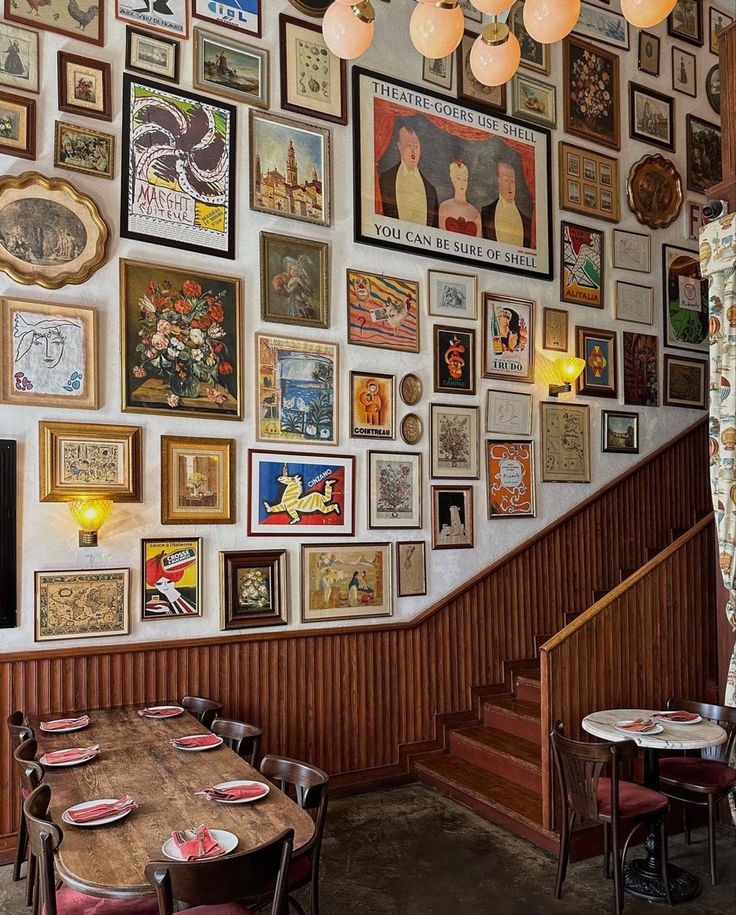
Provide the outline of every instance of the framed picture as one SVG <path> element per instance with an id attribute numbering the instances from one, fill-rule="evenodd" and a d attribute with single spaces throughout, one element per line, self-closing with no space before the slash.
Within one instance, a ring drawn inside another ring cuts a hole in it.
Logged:
<path id="1" fill-rule="evenodd" d="M 630 81 L 629 89 L 630 137 L 674 152 L 675 147 L 674 126 L 674 99 Z"/>
<path id="2" fill-rule="evenodd" d="M 477 295 L 478 279 L 477 275 L 434 270 L 430 269 L 428 273 L 428 315 L 453 319 L 474 320 L 478 317 Z"/>
<path id="3" fill-rule="evenodd" d="M 474 32 L 465 29 L 462 39 L 455 52 L 457 64 L 458 83 L 457 96 L 460 100 L 473 103 L 489 110 L 502 112 L 506 112 L 506 85 L 496 86 L 486 86 L 477 80 L 470 65 L 470 53 L 478 35 Z"/>
<path id="4" fill-rule="evenodd" d="M 303 115 L 344 125 L 348 122 L 346 61 L 335 56 L 325 44 L 321 27 L 283 14 L 279 14 L 281 97 L 281 108 Z"/>
<path id="5" fill-rule="evenodd" d="M 368 525 L 370 529 L 397 528 L 422 528 L 422 455 L 418 453 L 403 453 L 376 451 L 368 451 Z"/>
<path id="6" fill-rule="evenodd" d="M 190 618 L 202 616 L 202 591 L 201 578 L 202 544 L 201 538 L 147 539 L 141 540 L 142 554 L 141 566 L 142 602 L 142 621 L 173 618 Z"/>
<path id="7" fill-rule="evenodd" d="M 92 497 L 120 502 L 142 502 L 141 453 L 141 427 L 102 424 L 53 422 L 41 421 L 39 425 L 39 451 L 40 455 L 39 498 L 41 502 L 63 502 Z"/>
<path id="8" fill-rule="evenodd" d="M 123 131 L 121 233 L 123 237 L 209 255 L 231 258 L 235 257 L 235 157 L 236 111 L 234 106 L 124 74 L 123 79 Z M 146 125 L 159 122 L 169 125 L 164 131 L 151 131 Z M 172 211 L 168 201 L 175 194 L 176 206 Z M 192 138 L 201 134 L 201 139 L 192 147 Z"/>
<path id="9" fill-rule="evenodd" d="M 36 160 L 36 101 L 7 92 L 0 91 L 0 153 L 25 159 Z"/>
<path id="10" fill-rule="evenodd" d="M 651 325 L 654 319 L 653 310 L 653 288 L 618 280 L 616 284 L 615 317 L 619 320 L 642 324 Z"/>
<path id="11" fill-rule="evenodd" d="M 561 239 L 560 296 L 562 302 L 603 309 L 604 305 L 605 276 L 604 271 L 604 235 L 603 231 L 562 221 L 561 227 Z"/>
<path id="12" fill-rule="evenodd" d="M 55 121 L 54 167 L 83 173 L 92 176 L 112 179 L 114 175 L 115 153 L 115 136 L 86 127 L 82 127 L 68 123 Z"/>
<path id="13" fill-rule="evenodd" d="M 703 215 L 703 206 L 699 203 L 691 200 L 687 202 L 686 215 L 686 226 L 688 234 L 688 240 L 697 242 L 699 240 L 700 230 L 707 224 Z"/>
<path id="14" fill-rule="evenodd" d="M 261 316 L 264 321 L 310 327 L 325 328 L 329 327 L 329 248 L 326 242 L 267 232 L 260 232 Z"/>
<path id="15" fill-rule="evenodd" d="M 706 409 L 706 399 L 708 372 L 708 362 L 664 353 L 664 369 L 665 381 L 663 402 L 665 406 L 674 406 L 695 409 Z"/>
<path id="16" fill-rule="evenodd" d="M 400 425 L 400 434 L 405 443 L 413 447 L 418 444 L 423 435 L 424 427 L 422 420 L 416 413 L 408 413 L 403 416 Z"/>
<path id="17" fill-rule="evenodd" d="M 642 72 L 646 73 L 651 76 L 658 77 L 660 72 L 660 46 L 661 42 L 660 37 L 650 32 L 643 30 L 639 30 L 638 58 L 638 69 Z"/>
<path id="18" fill-rule="evenodd" d="M 155 31 L 185 39 L 189 38 L 189 0 L 167 0 L 156 3 L 146 2 L 141 6 L 140 0 L 115 0 L 115 14 L 117 19 Z"/>
<path id="19" fill-rule="evenodd" d="M 701 0 L 677 0 L 676 6 L 668 18 L 668 35 L 701 47 L 704 43 L 703 36 L 703 11 Z"/>
<path id="20" fill-rule="evenodd" d="M 706 195 L 708 189 L 721 182 L 722 178 L 721 137 L 721 130 L 720 126 L 702 120 L 694 115 L 687 114 L 687 185 L 689 190 Z"/>
<path id="21" fill-rule="evenodd" d="M 670 245 L 663 245 L 663 276 L 664 346 L 706 352 L 709 345 L 708 337 L 709 311 L 707 281 L 701 277 L 699 256 L 697 252 Z"/>
<path id="22" fill-rule="evenodd" d="M 415 353 L 420 352 L 419 295 L 418 282 L 380 274 L 368 273 L 348 269 L 347 274 L 348 344 L 359 345 Z"/>
<path id="23" fill-rule="evenodd" d="M 355 620 L 373 617 L 384 617 L 393 615 L 393 593 L 391 543 L 364 542 L 348 544 L 301 545 L 301 558 L 302 623 L 332 620 Z"/>
<path id="24" fill-rule="evenodd" d="M 487 393 L 486 432 L 496 434 L 508 436 L 530 436 L 532 429 L 532 395 L 528 394 L 494 389 L 489 389 Z"/>
<path id="25" fill-rule="evenodd" d="M 172 524 L 233 524 L 236 519 L 235 495 L 236 441 L 232 439 L 161 435 L 161 523 L 165 525 Z"/>
<path id="26" fill-rule="evenodd" d="M 521 66 L 526 69 L 546 75 L 550 75 L 551 63 L 550 46 L 533 39 L 526 30 L 523 19 L 523 0 L 518 0 L 513 5 L 508 16 L 507 24 L 518 40 L 521 51 Z"/>
<path id="27" fill-rule="evenodd" d="M 536 513 L 535 490 L 534 443 L 530 441 L 486 441 L 486 469 L 487 513 L 489 519 L 517 517 L 534 517 Z"/>
<path id="28" fill-rule="evenodd" d="M 626 185 L 628 205 L 640 223 L 654 229 L 667 227 L 675 220 L 681 211 L 683 200 L 682 180 L 673 162 L 659 154 L 644 156 L 631 167 Z"/>
<path id="29" fill-rule="evenodd" d="M 562 209 L 613 222 L 619 222 L 619 167 L 617 159 L 560 141 L 559 146 L 560 170 L 560 205 Z"/>
<path id="30" fill-rule="evenodd" d="M 603 453 L 639 454 L 639 414 L 635 413 L 612 411 L 603 410 L 601 418 L 601 428 L 602 436 L 601 449 Z"/>
<path id="31" fill-rule="evenodd" d="M 568 312 L 563 309 L 547 308 L 545 307 L 543 311 L 543 349 L 562 352 L 567 352 L 568 348 Z"/>
<path id="32" fill-rule="evenodd" d="M 720 66 L 716 63 L 709 71 L 706 77 L 706 94 L 711 107 L 720 117 L 721 113 L 721 99 L 720 76 Z"/>
<path id="33" fill-rule="evenodd" d="M 129 634 L 129 570 L 125 568 L 107 569 L 56 571 L 37 571 L 34 576 L 35 606 L 35 641 L 39 642 L 64 639 L 78 639 L 90 637 L 125 635 Z"/>
<path id="34" fill-rule="evenodd" d="M 626 19 L 620 14 L 584 1 L 581 5 L 580 17 L 573 30 L 574 34 L 589 38 L 597 42 L 610 45 L 617 48 L 628 51 L 630 46 L 629 39 L 629 25 Z"/>
<path id="35" fill-rule="evenodd" d="M 450 54 L 440 58 L 422 58 L 422 79 L 431 84 L 451 91 L 453 83 L 453 66 L 454 54 Z"/>
<path id="36" fill-rule="evenodd" d="M 179 83 L 180 61 L 180 43 L 175 40 L 130 26 L 126 30 L 126 48 L 125 69 L 148 75 L 175 83 Z"/>
<path id="37" fill-rule="evenodd" d="M 620 149 L 619 55 L 571 36 L 563 40 L 563 50 L 565 130 L 569 133 L 616 150 Z"/>
<path id="38" fill-rule="evenodd" d="M 474 548 L 473 491 L 472 485 L 438 486 L 433 485 L 431 489 L 432 507 L 432 550 Z"/>
<path id="39" fill-rule="evenodd" d="M 483 299 L 483 377 L 533 383 L 534 357 L 534 316 L 535 304 L 533 300 L 484 292 Z"/>
<path id="40" fill-rule="evenodd" d="M 243 43 L 236 38 L 194 27 L 194 71 L 193 84 L 195 88 L 247 104 L 268 108 L 269 64 L 268 51 Z"/>
<path id="41" fill-rule="evenodd" d="M 331 4 L 332 0 L 288 0 L 300 13 L 317 18 L 322 18 L 328 8 Z"/>
<path id="42" fill-rule="evenodd" d="M 635 333 L 624 331 L 622 348 L 624 387 L 624 403 L 628 405 L 648 406 L 659 407 L 659 370 L 658 337 L 654 335 Z"/>
<path id="43" fill-rule="evenodd" d="M 111 64 L 59 50 L 57 59 L 58 89 L 58 108 L 65 112 L 108 121 L 112 121 L 111 75 Z"/>
<path id="44" fill-rule="evenodd" d="M 431 441 L 431 478 L 436 479 L 478 479 L 480 474 L 479 465 L 479 408 L 475 406 L 461 406 L 457 405 L 433 403 L 430 407 Z"/>
<path id="45" fill-rule="evenodd" d="M 394 439 L 396 410 L 395 395 L 395 375 L 351 371 L 350 376 L 351 395 L 350 438 Z"/>
<path id="46" fill-rule="evenodd" d="M 518 71 L 511 81 L 512 100 L 511 114 L 525 120 L 553 129 L 557 128 L 557 112 L 556 89 L 554 85 L 543 82 Z"/>
<path id="47" fill-rule="evenodd" d="M 577 393 L 584 396 L 617 397 L 616 332 L 577 326 L 576 331 L 576 355 L 587 363 L 577 382 Z"/>
<path id="48" fill-rule="evenodd" d="M 11 25 L 7 22 L 0 22 L 0 47 L 3 53 L 0 57 L 0 84 L 26 92 L 39 93 L 39 38 L 37 32 Z"/>
<path id="49" fill-rule="evenodd" d="M 696 56 L 680 48 L 672 46 L 672 88 L 677 91 L 693 97 L 697 97 L 697 65 Z"/>
<path id="50" fill-rule="evenodd" d="M 483 13 L 478 9 L 468 0 L 459 0 L 459 5 L 463 13 L 464 18 L 468 21 L 476 23 L 483 23 Z"/>
<path id="51" fill-rule="evenodd" d="M 262 0 L 191 0 L 192 6 L 192 14 L 195 18 L 243 33 L 260 37 L 262 30 Z"/>
<path id="52" fill-rule="evenodd" d="M 257 356 L 256 371 L 256 440 L 266 442 L 310 443 L 317 445 L 334 445 L 338 443 L 339 387 L 338 345 L 277 336 L 260 333 L 255 335 Z"/>
<path id="53" fill-rule="evenodd" d="M 53 32 L 96 45 L 103 45 L 105 41 L 105 0 L 92 0 L 84 5 L 84 13 L 75 18 L 72 14 L 72 4 L 66 0 L 48 0 L 44 3 L 24 3 L 22 11 L 18 12 L 19 4 L 16 0 L 4 0 L 4 16 L 6 20 L 28 25 L 34 28 Z"/>
<path id="54" fill-rule="evenodd" d="M 97 409 L 97 352 L 96 313 L 94 309 L 68 305 L 55 305 L 11 298 L 0 298 L 0 402 L 11 405 L 81 409 Z"/>
<path id="55" fill-rule="evenodd" d="M 16 628 L 18 622 L 18 593 L 17 542 L 18 538 L 17 521 L 17 444 L 15 440 L 4 439 L 0 441 L 0 517 L 4 518 L 0 531 L 0 629 Z"/>
<path id="56" fill-rule="evenodd" d="M 287 624 L 288 606 L 287 575 L 287 550 L 261 550 L 257 551 L 220 551 L 220 629 L 226 631 L 262 626 L 283 625 Z"/>
<path id="57" fill-rule="evenodd" d="M 542 458 L 541 462 L 543 482 L 589 483 L 591 478 L 590 443 L 590 408 L 586 404 L 541 402 L 540 407 L 540 425 Z"/>
<path id="58" fill-rule="evenodd" d="M 355 241 L 424 256 L 544 278 L 552 276 L 549 177 L 550 133 L 525 121 L 523 128 L 501 113 L 491 113 L 473 103 L 456 101 L 449 105 L 447 97 L 356 67 L 352 69 L 354 128 Z M 421 184 L 418 194 L 407 200 L 402 168 L 410 171 Z M 499 199 L 510 206 L 513 219 L 496 222 Z"/>
<path id="59" fill-rule="evenodd" d="M 649 234 L 631 232 L 613 228 L 613 252 L 614 268 L 636 272 L 651 273 L 651 238 Z"/>
<path id="60" fill-rule="evenodd" d="M 124 412 L 161 413 L 233 420 L 242 418 L 241 283 L 239 278 L 136 261 L 120 258 L 120 275 L 122 407 Z"/>
<path id="61" fill-rule="evenodd" d="M 475 331 L 442 325 L 434 325 L 433 330 L 434 349 L 433 353 L 434 375 L 434 392 L 474 395 L 476 389 L 475 366 Z"/>
<path id="62" fill-rule="evenodd" d="M 427 592 L 426 559 L 426 541 L 397 541 L 396 548 L 397 597 L 424 596 Z"/>
<path id="63" fill-rule="evenodd" d="M 734 21 L 734 17 L 715 7 L 710 7 L 709 12 L 709 49 L 712 54 L 719 55 L 720 51 L 720 36 L 724 29 L 728 28 Z"/>

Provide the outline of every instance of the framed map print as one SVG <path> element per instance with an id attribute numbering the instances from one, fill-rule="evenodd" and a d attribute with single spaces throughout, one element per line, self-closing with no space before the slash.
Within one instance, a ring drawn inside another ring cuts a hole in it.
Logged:
<path id="1" fill-rule="evenodd" d="M 665 406 L 674 406 L 692 409 L 706 409 L 706 403 L 708 363 L 706 361 L 673 355 L 666 353 L 664 357 L 664 395 L 663 402 Z"/>
<path id="2" fill-rule="evenodd" d="M 189 16 L 190 4 L 189 0 L 148 0 L 141 4 L 141 0 L 115 0 L 115 14 L 117 19 L 152 30 L 172 35 L 179 38 L 187 39 L 189 35 Z"/>
<path id="3" fill-rule="evenodd" d="M 281 107 L 286 110 L 340 124 L 347 124 L 347 94 L 346 61 L 335 56 L 328 48 L 323 38 L 321 27 L 280 13 L 279 26 L 281 79 Z"/>
<path id="4" fill-rule="evenodd" d="M 247 34 L 260 37 L 262 29 L 262 0 L 191 0 L 192 6 L 192 14 L 196 18 Z"/>
<path id="5" fill-rule="evenodd" d="M 348 344 L 367 346 L 415 353 L 419 353 L 419 286 L 417 282 L 384 275 L 347 270 Z"/>
<path id="6" fill-rule="evenodd" d="M 591 478 L 590 459 L 590 406 L 571 403 L 563 403 L 541 402 L 540 407 L 540 419 L 542 462 L 542 482 L 562 482 L 589 483 Z"/>
<path id="7" fill-rule="evenodd" d="M 198 617 L 202 615 L 202 586 L 201 582 L 202 538 L 177 538 L 173 539 L 145 539 L 141 540 L 142 550 L 142 620 Z"/>
<path id="8" fill-rule="evenodd" d="M 302 623 L 328 620 L 348 620 L 393 615 L 393 569 L 390 543 L 360 542 L 348 544 L 336 543 L 316 545 L 301 545 L 301 575 Z"/>
<path id="9" fill-rule="evenodd" d="M 288 608 L 287 599 L 287 550 L 260 551 L 229 551 L 220 553 L 220 588 L 221 630 L 233 630 L 268 625 L 283 625 L 287 623 Z"/>
<path id="10" fill-rule="evenodd" d="M 16 0 L 4 0 L 4 19 L 30 26 L 34 28 L 58 33 L 81 41 L 103 46 L 105 39 L 105 8 L 108 4 L 103 0 L 84 0 L 83 14 L 76 17 L 72 15 L 73 3 L 69 0 L 25 0 L 21 3 Z M 79 1 L 75 0 L 79 9 Z"/>
<path id="11" fill-rule="evenodd" d="M 395 392 L 395 376 L 386 374 L 351 371 L 350 376 L 351 405 L 350 424 L 350 438 L 390 439 L 395 439 L 395 417 L 396 413 Z"/>
<path id="12" fill-rule="evenodd" d="M 479 479 L 479 408 L 475 406 L 467 406 L 433 403 L 430 407 L 431 431 L 431 477 L 437 479 Z"/>
<path id="13" fill-rule="evenodd" d="M 561 302 L 599 308 L 604 308 L 604 233 L 599 230 L 562 221 L 561 228 Z"/>
<path id="14" fill-rule="evenodd" d="M 368 506 L 369 514 L 368 527 L 373 528 L 422 528 L 422 455 L 418 453 L 405 453 L 368 451 Z"/>
<path id="15" fill-rule="evenodd" d="M 535 304 L 532 300 L 484 292 L 483 301 L 483 377 L 528 382 L 533 382 L 534 350 L 534 310 Z"/>
<path id="16" fill-rule="evenodd" d="M 236 518 L 235 499 L 236 443 L 234 439 L 207 438 L 161 435 L 161 524 L 225 524 L 234 523 Z"/>
<path id="17" fill-rule="evenodd" d="M 708 335 L 709 311 L 707 282 L 701 277 L 699 256 L 697 252 L 665 244 L 663 248 L 663 295 L 665 346 L 686 350 L 694 350 L 704 352 L 708 351 Z"/>
<path id="18" fill-rule="evenodd" d="M 486 471 L 487 511 L 489 519 L 515 517 L 534 517 L 536 512 L 535 491 L 534 441 L 486 441 Z"/>
<path id="19" fill-rule="evenodd" d="M 577 350 L 576 355 L 585 361 L 585 368 L 577 380 L 577 392 L 584 396 L 617 397 L 617 375 L 616 332 L 592 328 L 576 327 Z"/>
<path id="20" fill-rule="evenodd" d="M 63 639 L 77 639 L 91 637 L 125 635 L 129 633 L 129 570 L 125 568 L 63 571 L 35 571 L 35 641 L 39 642 Z"/>

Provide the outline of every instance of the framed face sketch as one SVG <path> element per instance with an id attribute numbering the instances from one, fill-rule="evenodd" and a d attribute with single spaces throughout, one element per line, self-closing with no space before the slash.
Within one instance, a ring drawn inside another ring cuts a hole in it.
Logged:
<path id="1" fill-rule="evenodd" d="M 688 113 L 687 118 L 687 188 L 697 193 L 706 194 L 709 188 L 719 183 L 722 179 L 721 138 L 721 130 L 720 126 L 702 120 Z"/>
<path id="2" fill-rule="evenodd" d="M 347 108 L 346 61 L 335 56 L 328 48 L 323 39 L 321 27 L 280 13 L 279 22 L 281 80 L 281 107 L 286 110 L 341 124 L 347 124 Z"/>
<path id="3" fill-rule="evenodd" d="M 487 393 L 486 432 L 508 436 L 530 436 L 532 428 L 532 395 L 516 392 L 490 389 Z"/>
<path id="4" fill-rule="evenodd" d="M 562 352 L 567 352 L 568 348 L 568 312 L 562 309 L 544 308 L 543 313 L 543 349 Z"/>
<path id="5" fill-rule="evenodd" d="M 584 396 L 617 397 L 617 335 L 615 331 L 598 330 L 593 328 L 576 327 L 577 346 L 576 355 L 585 361 L 585 367 L 577 382 L 577 393 Z"/>
<path id="6" fill-rule="evenodd" d="M 506 112 L 506 85 L 498 86 L 485 86 L 476 79 L 470 66 L 470 54 L 474 43 L 477 38 L 477 33 L 465 30 L 463 37 L 455 53 L 457 63 L 458 83 L 458 99 L 472 102 L 492 110 Z"/>
<path id="7" fill-rule="evenodd" d="M 700 0 L 677 0 L 676 5 L 668 17 L 668 35 L 701 47 L 704 43 L 703 36 L 703 9 Z"/>
<path id="8" fill-rule="evenodd" d="M 113 179 L 114 175 L 115 157 L 115 136 L 85 127 L 57 121 L 55 127 L 54 163 L 55 167 L 84 173 L 91 176 Z"/>
<path id="9" fill-rule="evenodd" d="M 329 254 L 328 243 L 289 235 L 280 235 L 268 232 L 260 232 L 261 293 L 261 318 L 266 321 L 310 327 L 327 328 L 329 324 Z"/>
<path id="10" fill-rule="evenodd" d="M 450 54 L 445 57 L 439 58 L 422 58 L 422 79 L 431 84 L 451 91 L 453 83 L 453 65 L 454 55 Z"/>
<path id="11" fill-rule="evenodd" d="M 115 0 L 115 14 L 117 19 L 155 31 L 186 39 L 189 37 L 189 11 L 190 5 L 188 0 L 167 0 L 157 3 L 145 2 L 142 6 L 139 0 Z"/>
<path id="12" fill-rule="evenodd" d="M 649 325 L 653 324 L 653 288 L 617 280 L 616 285 L 616 296 L 615 315 L 618 320 Z"/>
<path id="13" fill-rule="evenodd" d="M 142 553 L 141 572 L 142 594 L 142 620 L 194 618 L 202 616 L 202 542 L 201 538 L 176 538 L 172 539 L 145 539 L 141 541 Z"/>
<path id="14" fill-rule="evenodd" d="M 477 298 L 478 275 L 434 270 L 430 269 L 428 273 L 428 315 L 453 319 L 476 320 L 478 315 Z"/>
<path id="15" fill-rule="evenodd" d="M 301 575 L 302 623 L 328 620 L 350 620 L 393 615 L 393 570 L 390 543 L 356 543 L 349 544 L 331 543 L 317 546 L 301 545 Z"/>
<path id="16" fill-rule="evenodd" d="M 436 479 L 478 479 L 480 474 L 479 469 L 479 408 L 475 406 L 466 407 L 456 405 L 435 403 L 430 405 L 431 437 L 431 478 Z"/>
<path id="17" fill-rule="evenodd" d="M 518 39 L 521 51 L 521 66 L 529 70 L 549 75 L 551 66 L 550 53 L 550 46 L 534 40 L 526 30 L 523 20 L 523 2 L 517 0 L 510 11 L 507 22 L 508 26 Z"/>
<path id="18" fill-rule="evenodd" d="M 652 33 L 641 29 L 639 33 L 638 58 L 638 69 L 642 72 L 655 77 L 659 76 L 660 68 L 660 38 Z"/>
<path id="19" fill-rule="evenodd" d="M 630 271 L 647 273 L 651 272 L 651 238 L 649 234 L 631 232 L 613 228 L 613 259 L 615 268 Z"/>
<path id="20" fill-rule="evenodd" d="M 709 314 L 707 281 L 701 277 L 699 256 L 697 252 L 670 245 L 663 245 L 663 298 L 665 341 L 667 347 L 704 352 L 708 350 L 708 334 Z"/>
<path id="21" fill-rule="evenodd" d="M 56 571 L 37 571 L 34 576 L 35 592 L 35 642 L 63 639 L 77 639 L 91 637 L 125 635 L 129 633 L 129 568 Z"/>
<path id="22" fill-rule="evenodd" d="M 221 630 L 234 630 L 269 625 L 283 625 L 287 623 L 287 551 L 283 550 L 259 551 L 229 551 L 220 553 L 220 586 Z"/>
<path id="23" fill-rule="evenodd" d="M 542 482 L 560 482 L 589 483 L 591 478 L 590 449 L 590 406 L 582 404 L 542 402 L 540 406 L 540 424 L 542 459 Z"/>
<path id="24" fill-rule="evenodd" d="M 0 153 L 26 159 L 36 160 L 36 102 L 32 99 L 6 92 L 0 91 Z"/>
<path id="25" fill-rule="evenodd" d="M 432 510 L 432 549 L 455 549 L 474 548 L 473 489 L 471 485 L 457 486 L 431 486 Z"/>
<path id="26" fill-rule="evenodd" d="M 659 406 L 659 373 L 658 336 L 623 331 L 622 345 L 624 388 L 624 403 L 628 405 L 651 406 Z"/>
<path id="27" fill-rule="evenodd" d="M 0 22 L 0 84 L 27 92 L 39 93 L 39 66 L 38 51 L 39 37 L 37 32 L 14 26 L 7 22 Z"/>
<path id="28" fill-rule="evenodd" d="M 83 12 L 74 17 L 72 3 L 67 0 L 49 0 L 20 4 L 15 0 L 4 0 L 4 19 L 31 26 L 35 28 L 53 32 L 96 45 L 103 45 L 105 41 L 105 8 L 107 4 L 102 0 L 91 0 L 83 6 Z"/>
<path id="29" fill-rule="evenodd" d="M 663 402 L 665 406 L 674 406 L 692 409 L 706 409 L 706 403 L 708 362 L 664 353 L 664 395 Z"/>
<path id="30" fill-rule="evenodd" d="M 562 221 L 561 227 L 561 266 L 560 273 L 561 283 L 560 296 L 562 302 L 603 309 L 604 303 L 605 276 L 604 271 L 604 245 L 605 237 L 603 231 Z"/>
<path id="31" fill-rule="evenodd" d="M 402 453 L 375 451 L 368 451 L 368 524 L 370 528 L 422 528 L 422 455 L 418 453 Z"/>
<path id="32" fill-rule="evenodd" d="M 483 300 L 483 377 L 528 382 L 533 382 L 534 352 L 534 311 L 535 303 L 531 300 L 509 296 L 484 293 Z"/>
<path id="33" fill-rule="evenodd" d="M 426 543 L 422 541 L 398 541 L 396 545 L 397 597 L 424 596 L 427 592 L 426 559 Z"/>
<path id="34" fill-rule="evenodd" d="M 236 517 L 235 498 L 236 444 L 234 439 L 207 438 L 163 435 L 161 439 L 161 524 L 234 524 Z"/>
<path id="35" fill-rule="evenodd" d="M 476 387 L 475 366 L 475 331 L 436 324 L 433 329 L 434 349 L 434 392 L 474 395 Z"/>
<path id="36" fill-rule="evenodd" d="M 172 82 L 178 83 L 179 77 L 180 42 L 129 25 L 126 29 L 126 69 L 152 76 Z"/>
<path id="37" fill-rule="evenodd" d="M 354 438 L 395 439 L 395 419 L 396 409 L 394 388 L 396 378 L 392 375 L 351 371 L 350 376 L 351 398 L 350 437 Z"/>
<path id="38" fill-rule="evenodd" d="M 486 441 L 486 469 L 487 515 L 489 519 L 516 517 L 534 517 L 536 513 L 535 494 L 536 488 L 534 458 L 534 441 Z"/>
<path id="39" fill-rule="evenodd" d="M 672 46 L 672 88 L 677 91 L 693 97 L 697 97 L 697 63 L 696 56 L 680 48 Z"/>
<path id="40" fill-rule="evenodd" d="M 601 427 L 602 435 L 601 452 L 606 453 L 639 454 L 639 414 L 635 413 L 603 410 L 601 418 Z"/>
<path id="41" fill-rule="evenodd" d="M 198 89 L 248 104 L 268 108 L 269 66 L 269 56 L 267 51 L 244 43 L 231 35 L 218 34 L 194 27 L 194 72 L 193 85 Z"/>
<path id="42" fill-rule="evenodd" d="M 417 282 L 384 275 L 347 270 L 348 343 L 352 344 L 407 352 L 418 353 L 420 348 L 419 333 L 419 286 Z"/>
<path id="43" fill-rule="evenodd" d="M 619 165 L 617 159 L 560 141 L 559 146 L 560 168 L 560 205 L 563 209 L 614 222 L 619 222 Z"/>
<path id="44" fill-rule="evenodd" d="M 570 133 L 596 143 L 620 150 L 619 66 L 619 55 L 573 37 L 567 37 L 563 43 L 565 130 Z"/>
<path id="45" fill-rule="evenodd" d="M 243 33 L 260 37 L 262 28 L 261 17 L 262 0 L 192 0 L 192 14 L 195 18 Z"/>
<path id="46" fill-rule="evenodd" d="M 61 111 L 108 121 L 112 120 L 111 75 L 111 64 L 86 57 L 58 51 L 58 106 Z"/>
<path id="47" fill-rule="evenodd" d="M 675 147 L 674 124 L 675 107 L 673 98 L 657 92 L 630 81 L 629 91 L 630 137 L 674 152 Z"/>

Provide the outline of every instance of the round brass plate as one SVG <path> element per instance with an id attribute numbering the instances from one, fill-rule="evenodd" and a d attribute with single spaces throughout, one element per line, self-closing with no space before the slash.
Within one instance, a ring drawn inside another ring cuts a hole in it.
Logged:
<path id="1" fill-rule="evenodd" d="M 322 18 L 328 7 L 332 4 L 333 0 L 288 0 L 293 6 L 302 13 L 317 18 Z"/>
<path id="2" fill-rule="evenodd" d="M 413 373 L 409 373 L 402 378 L 399 386 L 399 390 L 402 401 L 409 406 L 413 406 L 417 404 L 421 398 L 422 394 L 422 384 L 418 376 Z"/>
<path id="3" fill-rule="evenodd" d="M 421 440 L 423 433 L 423 423 L 420 417 L 414 413 L 409 413 L 402 419 L 400 429 L 403 440 L 409 445 L 415 445 Z"/>
<path id="4" fill-rule="evenodd" d="M 634 212 L 639 222 L 653 229 L 664 228 L 670 225 L 680 213 L 683 202 L 682 180 L 673 162 L 660 155 L 646 155 L 632 167 L 627 180 L 627 198 L 630 209 Z"/>

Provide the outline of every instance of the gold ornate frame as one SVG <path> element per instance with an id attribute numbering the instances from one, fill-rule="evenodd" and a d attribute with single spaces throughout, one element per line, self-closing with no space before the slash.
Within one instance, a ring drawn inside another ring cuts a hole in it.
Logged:
<path id="1" fill-rule="evenodd" d="M 162 435 L 161 440 L 161 524 L 233 524 L 236 519 L 235 481 L 236 471 L 236 439 L 228 439 Z M 223 481 L 224 489 L 222 510 L 201 511 L 195 514 L 176 509 L 174 502 L 174 463 L 176 450 L 203 451 L 220 451 L 223 458 Z"/>

